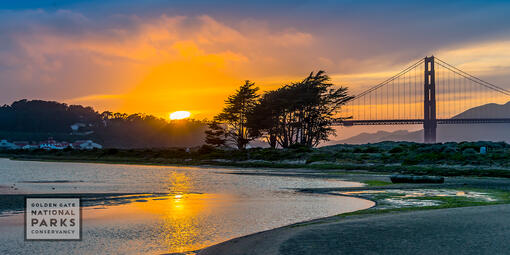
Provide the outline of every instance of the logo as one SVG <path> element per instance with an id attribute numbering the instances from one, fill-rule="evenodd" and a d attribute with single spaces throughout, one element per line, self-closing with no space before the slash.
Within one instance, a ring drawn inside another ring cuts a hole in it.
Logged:
<path id="1" fill-rule="evenodd" d="M 80 198 L 39 198 L 26 198 L 25 223 L 25 240 L 81 240 L 81 215 Z"/>

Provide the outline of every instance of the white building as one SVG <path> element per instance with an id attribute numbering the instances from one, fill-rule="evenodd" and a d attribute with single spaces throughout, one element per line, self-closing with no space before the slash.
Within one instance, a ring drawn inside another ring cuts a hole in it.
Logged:
<path id="1" fill-rule="evenodd" d="M 99 144 L 95 143 L 91 140 L 79 140 L 81 141 L 77 141 L 73 144 L 73 148 L 78 149 L 84 149 L 84 150 L 97 148 L 98 149 L 102 149 L 102 146 Z"/>
<path id="2" fill-rule="evenodd" d="M 47 150 L 61 150 L 66 148 L 71 145 L 70 144 L 66 142 L 58 142 L 54 140 L 52 139 L 54 138 L 50 138 L 46 141 L 40 142 L 39 144 L 39 148 Z"/>
<path id="3" fill-rule="evenodd" d="M 32 145 L 28 144 L 23 146 L 22 145 L 21 149 L 28 150 L 33 150 L 39 148 L 39 146 L 37 145 Z"/>
<path id="4" fill-rule="evenodd" d="M 8 149 L 6 150 L 13 149 L 18 149 L 18 146 L 17 146 L 13 143 L 6 141 L 8 140 L 3 139 L 1 140 L 0 141 L 0 150 L 4 150 Z"/>

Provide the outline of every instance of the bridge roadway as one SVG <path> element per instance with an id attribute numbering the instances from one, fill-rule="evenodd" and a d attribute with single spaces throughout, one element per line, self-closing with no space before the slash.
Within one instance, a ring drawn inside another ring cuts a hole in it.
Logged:
<path id="1" fill-rule="evenodd" d="M 392 119 L 388 120 L 345 120 L 336 122 L 337 125 L 347 126 L 362 125 L 410 125 L 423 124 L 425 120 L 421 119 Z M 452 118 L 448 119 L 436 119 L 437 124 L 474 124 L 497 123 L 510 123 L 510 118 L 504 118 L 468 119 L 459 119 Z"/>

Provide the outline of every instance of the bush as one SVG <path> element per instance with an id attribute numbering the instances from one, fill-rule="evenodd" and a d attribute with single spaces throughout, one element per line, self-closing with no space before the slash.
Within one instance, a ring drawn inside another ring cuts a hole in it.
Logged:
<path id="1" fill-rule="evenodd" d="M 456 147 L 447 146 L 443 149 L 443 153 L 454 154 L 452 153 L 457 153 L 458 151 Z"/>
<path id="2" fill-rule="evenodd" d="M 364 153 L 376 153 L 380 152 L 379 148 L 378 148 L 374 146 L 371 146 L 367 147 L 364 151 Z"/>
<path id="3" fill-rule="evenodd" d="M 462 151 L 463 155 L 473 155 L 477 154 L 477 150 L 476 150 L 473 148 L 467 148 Z"/>
<path id="4" fill-rule="evenodd" d="M 114 148 L 110 148 L 106 150 L 105 153 L 107 155 L 114 155 L 118 153 L 119 151 L 118 149 Z"/>
<path id="5" fill-rule="evenodd" d="M 400 146 L 398 146 L 393 148 L 388 152 L 393 154 L 400 153 L 401 153 L 405 150 Z"/>
<path id="6" fill-rule="evenodd" d="M 197 150 L 198 154 L 204 155 L 205 154 L 209 154 L 216 150 L 215 149 L 213 146 L 206 144 L 203 145 Z"/>
<path id="7" fill-rule="evenodd" d="M 305 145 L 299 144 L 294 144 L 290 146 L 289 145 L 289 149 L 291 149 L 295 152 L 311 152 L 313 149 Z"/>
<path id="8" fill-rule="evenodd" d="M 327 153 L 314 153 L 310 155 L 306 162 L 309 163 L 320 161 L 334 161 L 334 159 L 332 155 Z"/>
<path id="9" fill-rule="evenodd" d="M 438 153 L 442 151 L 445 147 L 443 145 L 439 144 L 432 144 L 434 145 L 429 145 L 422 147 L 418 148 L 417 151 L 417 152 L 422 153 Z"/>
<path id="10" fill-rule="evenodd" d="M 412 158 L 408 158 L 404 159 L 403 163 L 401 164 L 406 165 L 416 165 L 420 163 L 420 159 L 419 161 L 418 159 L 414 157 Z"/>

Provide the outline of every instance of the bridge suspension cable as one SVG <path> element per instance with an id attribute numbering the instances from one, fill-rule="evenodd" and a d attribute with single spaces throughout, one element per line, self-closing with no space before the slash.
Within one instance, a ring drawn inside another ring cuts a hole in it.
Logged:
<path id="1" fill-rule="evenodd" d="M 436 57 L 434 58 L 439 62 L 435 62 L 439 65 L 461 76 L 478 84 L 494 90 L 496 91 L 504 94 L 510 96 L 510 91 L 493 84 L 480 79 L 477 77 L 469 74 L 447 63 Z"/>
<path id="2" fill-rule="evenodd" d="M 342 117 L 354 124 L 359 124 L 363 122 L 375 124 L 393 123 L 397 122 L 419 124 L 424 118 L 424 104 L 425 98 L 424 85 L 426 81 L 426 63 L 426 59 L 421 59 L 402 70 L 395 75 L 372 87 L 356 95 L 344 108 Z M 434 92 L 433 90 L 435 114 L 438 119 L 461 118 L 493 118 L 488 114 L 477 111 L 476 115 L 464 113 L 468 109 L 489 103 L 505 103 L 510 100 L 510 91 L 486 81 L 459 69 L 436 57 L 431 57 L 434 66 L 433 75 L 435 86 Z"/>

